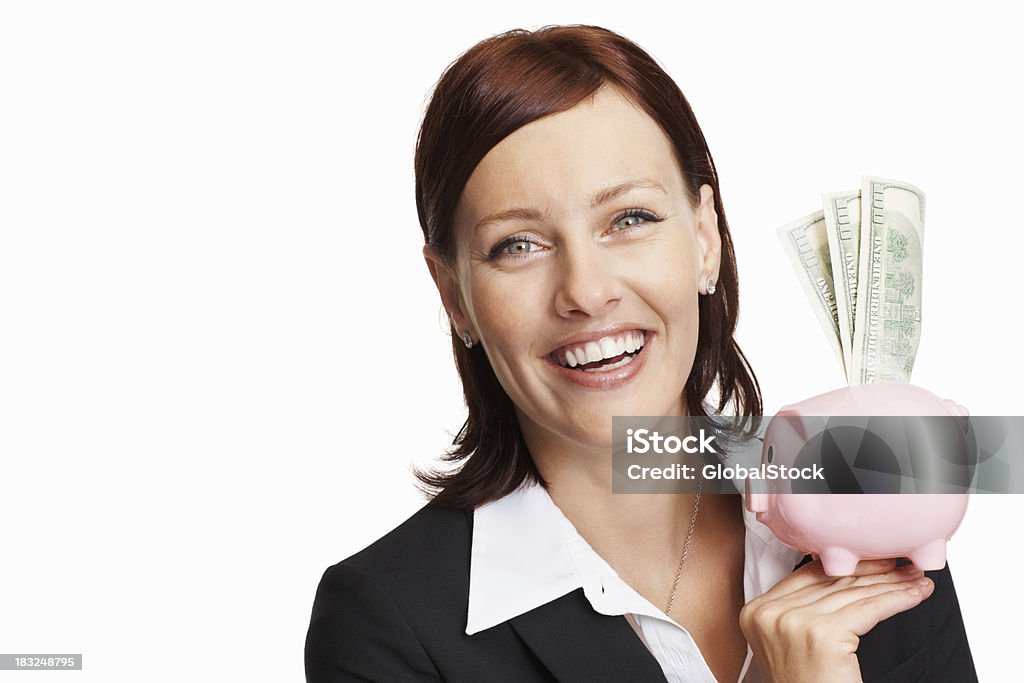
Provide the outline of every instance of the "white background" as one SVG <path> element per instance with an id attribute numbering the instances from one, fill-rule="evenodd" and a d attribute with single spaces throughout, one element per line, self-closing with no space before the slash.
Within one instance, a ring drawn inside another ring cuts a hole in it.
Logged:
<path id="1" fill-rule="evenodd" d="M 736 243 L 742 286 L 739 340 L 762 381 L 767 411 L 841 385 L 844 379 L 775 236 L 775 228 L 817 208 L 820 193 L 858 186 L 861 173 L 906 179 L 927 192 L 924 329 L 913 381 L 982 414 L 1024 414 L 1018 332 L 1021 254 L 1021 120 L 1019 23 L 993 3 L 889 3 L 632 3 L 600 7 L 590 2 L 480 4 L 445 11 L 437 4 L 370 3 L 354 12 L 339 2 L 5 3 L 0 10 L 0 557 L 0 653 L 82 652 L 84 672 L 31 675 L 41 681 L 302 680 L 302 646 L 315 587 L 324 569 L 372 542 L 421 507 L 408 467 L 433 461 L 462 423 L 464 410 L 437 298 L 421 258 L 412 169 L 414 141 L 426 97 L 446 65 L 477 41 L 508 28 L 589 22 L 617 30 L 646 48 L 682 86 L 702 125 L 721 175 L 721 190 Z M 977 495 L 948 551 L 981 681 L 1011 680 L 1019 649 L 1022 498 Z M 0 681 L 30 676 L 0 672 Z"/>

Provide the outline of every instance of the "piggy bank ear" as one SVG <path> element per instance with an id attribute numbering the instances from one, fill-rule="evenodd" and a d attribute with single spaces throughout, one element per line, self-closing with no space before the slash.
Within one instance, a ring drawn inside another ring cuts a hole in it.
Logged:
<path id="1" fill-rule="evenodd" d="M 965 434 L 970 431 L 969 413 L 968 409 L 961 405 L 949 399 L 945 399 L 943 402 L 951 414 L 958 417 L 958 423 Z"/>
<path id="2" fill-rule="evenodd" d="M 965 417 L 969 416 L 969 411 L 963 406 L 949 399 L 944 399 L 944 403 L 951 414 Z"/>

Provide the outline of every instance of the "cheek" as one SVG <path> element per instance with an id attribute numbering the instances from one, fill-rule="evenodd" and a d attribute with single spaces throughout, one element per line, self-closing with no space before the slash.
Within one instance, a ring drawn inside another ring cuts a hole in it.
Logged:
<path id="1" fill-rule="evenodd" d="M 684 355 L 681 360 L 687 359 L 692 360 L 697 344 L 699 332 L 699 319 L 698 296 L 690 283 L 683 282 L 678 284 L 678 294 L 670 300 L 666 300 L 663 310 L 665 310 L 666 323 L 669 327 L 670 336 L 669 341 L 676 350 Z"/>
<path id="2" fill-rule="evenodd" d="M 471 316 L 480 336 L 484 340 L 488 355 L 496 372 L 500 374 L 503 367 L 512 365 L 530 351 L 533 336 L 530 331 L 536 328 L 543 310 L 539 278 L 520 278 L 504 274 L 491 274 L 472 280 L 472 293 Z"/>
<path id="3" fill-rule="evenodd" d="M 687 242 L 666 242 L 635 268 L 636 273 L 644 282 L 649 283 L 647 288 L 656 292 L 658 297 L 665 305 L 678 313 L 693 309 L 695 314 L 697 290 L 693 251 Z"/>
<path id="4" fill-rule="evenodd" d="M 647 259 L 638 282 L 643 282 L 644 297 L 660 316 L 666 327 L 667 339 L 676 358 L 681 362 L 691 362 L 696 349 L 699 327 L 698 293 L 692 251 L 686 242 L 666 245 L 659 250 L 656 258 Z"/>

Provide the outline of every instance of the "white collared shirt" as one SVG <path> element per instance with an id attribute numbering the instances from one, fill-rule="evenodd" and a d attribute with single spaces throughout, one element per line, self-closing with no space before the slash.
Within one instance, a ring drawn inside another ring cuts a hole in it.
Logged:
<path id="1" fill-rule="evenodd" d="M 526 485 L 498 500 L 475 508 L 471 554 L 469 603 L 466 632 L 469 636 L 527 612 L 582 587 L 593 610 L 606 615 L 625 615 L 660 665 L 669 683 L 717 683 L 690 633 L 626 584 L 582 537 L 539 484 Z M 804 554 L 786 547 L 744 507 L 745 536 L 744 589 L 746 601 L 761 594 L 790 573 Z M 749 646 L 739 682 L 758 683 L 762 680 L 753 662 Z"/>

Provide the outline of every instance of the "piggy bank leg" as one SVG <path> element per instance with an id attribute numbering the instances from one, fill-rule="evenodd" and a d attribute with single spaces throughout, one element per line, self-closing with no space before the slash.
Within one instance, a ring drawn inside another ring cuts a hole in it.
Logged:
<path id="1" fill-rule="evenodd" d="M 852 575 L 859 561 L 859 557 L 850 551 L 845 549 L 832 547 L 823 549 L 820 554 L 823 567 L 826 574 L 834 577 Z"/>
<path id="2" fill-rule="evenodd" d="M 946 555 L 947 539 L 941 539 L 927 544 L 913 551 L 909 555 L 909 559 L 919 568 L 925 571 L 934 571 L 943 569 L 946 564 Z"/>

